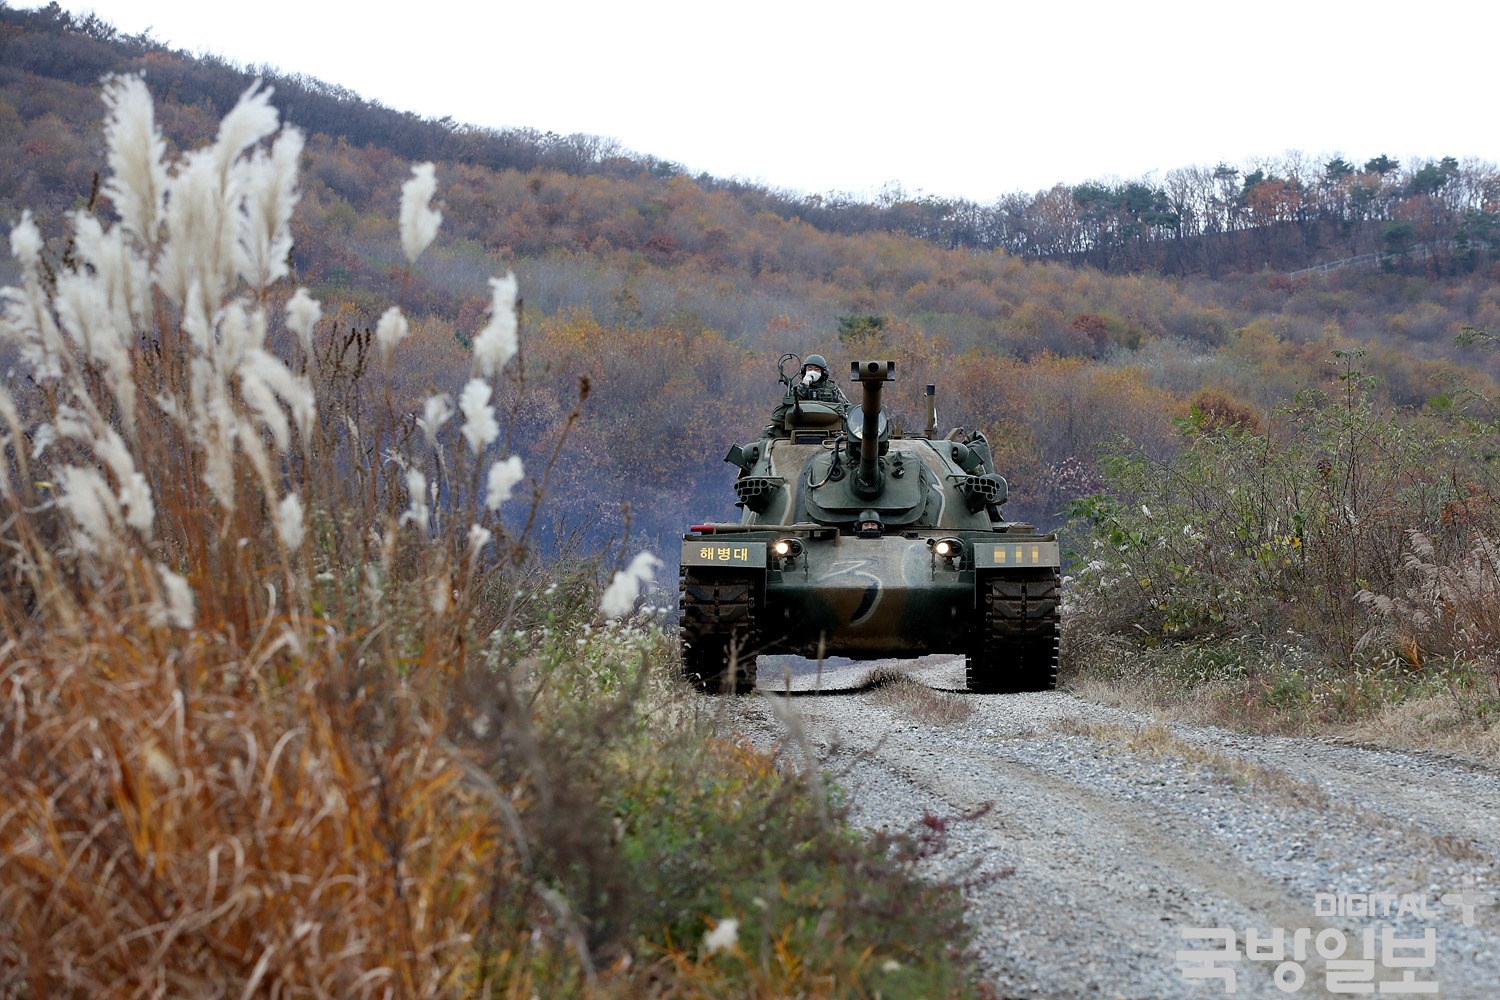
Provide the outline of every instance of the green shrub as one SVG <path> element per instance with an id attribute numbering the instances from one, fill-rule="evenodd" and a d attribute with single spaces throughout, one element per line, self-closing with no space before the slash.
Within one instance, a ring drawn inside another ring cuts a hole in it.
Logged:
<path id="1" fill-rule="evenodd" d="M 1110 636 L 1137 648 L 1168 651 L 1151 661 L 1184 685 L 1243 680 L 1274 672 L 1278 678 L 1261 692 L 1268 705 L 1346 715 L 1407 689 L 1375 682 L 1403 639 L 1375 628 L 1383 623 L 1369 609 L 1415 623 L 1417 604 L 1370 596 L 1407 591 L 1405 581 L 1415 571 L 1424 581 L 1427 608 L 1444 599 L 1433 590 L 1468 594 L 1462 620 L 1447 618 L 1447 638 L 1433 641 L 1438 652 L 1453 652 L 1457 635 L 1474 635 L 1472 649 L 1484 645 L 1496 605 L 1493 593 L 1474 582 L 1481 561 L 1471 554 L 1466 575 L 1431 564 L 1483 542 L 1500 521 L 1488 459 L 1494 429 L 1449 412 L 1398 412 L 1374 408 L 1355 353 L 1339 353 L 1336 393 L 1305 392 L 1262 433 L 1193 414 L 1179 425 L 1187 444 L 1172 460 L 1158 461 L 1131 447 L 1115 447 L 1100 463 L 1107 490 L 1071 503 L 1066 533 L 1073 553 L 1075 581 L 1070 596 L 1069 651 L 1083 671 L 1098 671 Z M 1310 663 L 1277 672 L 1265 667 L 1290 640 Z M 1342 706 L 1311 696 L 1316 684 L 1342 686 Z M 1408 535 L 1421 528 L 1427 563 L 1413 562 Z"/>

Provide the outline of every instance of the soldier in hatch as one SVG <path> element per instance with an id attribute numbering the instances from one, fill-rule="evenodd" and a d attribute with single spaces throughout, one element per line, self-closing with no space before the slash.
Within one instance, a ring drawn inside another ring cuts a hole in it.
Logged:
<path id="1" fill-rule="evenodd" d="M 789 390 L 782 402 L 773 410 L 771 427 L 766 428 L 769 434 L 781 426 L 785 416 L 800 401 L 816 401 L 830 404 L 842 415 L 847 413 L 851 405 L 844 393 L 829 377 L 827 363 L 823 355 L 811 354 L 805 358 L 797 377 L 793 379 Z"/>

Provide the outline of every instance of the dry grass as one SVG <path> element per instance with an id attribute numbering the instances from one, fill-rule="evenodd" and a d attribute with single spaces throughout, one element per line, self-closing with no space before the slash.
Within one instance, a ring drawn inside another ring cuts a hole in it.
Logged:
<path id="1" fill-rule="evenodd" d="M 1475 678 L 1469 667 L 1432 661 L 1421 671 L 1399 662 L 1360 672 L 1316 669 L 1279 647 L 1257 655 L 1253 647 L 1235 651 L 1215 650 L 1214 664 L 1227 663 L 1218 674 L 1198 663 L 1182 664 L 1190 652 L 1181 646 L 1147 652 L 1101 646 L 1091 650 L 1087 664 L 1067 681 L 1069 689 L 1087 700 L 1144 713 L 1174 723 L 1272 735 L 1333 738 L 1388 748 L 1448 754 L 1490 767 L 1500 766 L 1500 714 L 1483 678 Z M 1126 672 L 1117 665 L 1129 661 L 1136 667 Z"/>
<path id="2" fill-rule="evenodd" d="M 496 380 L 518 401 L 526 385 L 505 354 L 507 309 L 501 287 L 460 398 L 434 396 L 414 415 L 396 404 L 400 323 L 393 308 L 371 331 L 336 329 L 267 275 L 266 261 L 288 248 L 290 138 L 261 94 L 248 94 L 212 144 L 168 166 L 157 161 L 148 98 L 138 81 L 112 84 L 110 193 L 159 171 L 169 211 L 138 198 L 126 223 L 101 228 L 89 213 L 74 220 L 76 243 L 55 253 L 25 221 L 14 234 L 23 286 L 5 290 L 0 330 L 29 372 L 0 398 L 0 907 L 0 997 L 422 997 L 963 995 L 962 965 L 948 945 L 962 934 L 955 894 L 918 882 L 896 844 L 851 838 L 817 784 L 739 749 L 707 745 L 708 722 L 675 682 L 675 646 L 653 615 L 604 620 L 603 557 L 536 559 L 534 523 L 550 472 L 581 410 L 575 406 L 528 484 L 500 460 L 504 415 L 488 404 Z M 728 959 L 699 946 L 704 930 L 783 880 L 757 930 Z M 605 589 L 606 607 L 633 604 L 636 578 Z M 923 898 L 921 926 L 898 919 L 913 892 Z M 897 958 L 908 971 L 881 979 L 880 965 Z"/>
<path id="3" fill-rule="evenodd" d="M 495 809 L 467 781 L 419 684 L 405 690 L 349 687 L 345 644 L 327 640 L 293 660 L 284 654 L 226 661 L 223 647 L 202 634 L 186 644 L 139 619 L 100 621 L 85 615 L 78 635 L 4 658 L 0 686 L 10 694 L 0 718 L 0 743 L 8 760 L 0 785 L 0 891 L 15 931 L 0 948 L 0 992 L 20 990 L 22 995 L 214 995 L 231 984 L 268 995 L 437 996 L 465 993 L 483 977 L 472 942 L 495 892 L 521 864 L 516 843 L 503 836 Z"/>
<path id="4" fill-rule="evenodd" d="M 962 697 L 946 692 L 937 691 L 901 670 L 893 668 L 881 668 L 862 680 L 860 687 L 870 689 L 872 702 L 883 707 L 903 713 L 922 725 L 938 727 L 960 726 L 970 720 L 974 713 L 973 704 Z"/>
<path id="5" fill-rule="evenodd" d="M 1362 825 L 1384 827 L 1408 837 L 1422 835 L 1412 830 L 1409 825 L 1380 815 L 1346 807 L 1321 787 L 1298 778 L 1287 771 L 1238 756 L 1216 751 L 1199 743 L 1182 739 L 1162 722 L 1132 724 L 1088 722 L 1070 718 L 1057 721 L 1056 730 L 1068 735 L 1084 737 L 1098 743 L 1105 752 L 1132 753 L 1147 757 L 1181 762 L 1208 770 L 1237 786 L 1253 789 L 1268 796 L 1274 802 L 1323 811 L 1335 808 L 1345 808 L 1358 813 Z M 1488 856 L 1470 840 L 1447 835 L 1421 837 L 1430 851 L 1456 861 L 1467 862 L 1485 860 Z"/>
<path id="6" fill-rule="evenodd" d="M 1373 715 L 1342 728 L 1337 734 L 1359 744 L 1398 749 L 1416 749 L 1447 754 L 1486 764 L 1491 767 L 1500 767 L 1500 723 L 1475 718 L 1473 698 L 1458 690 L 1451 689 L 1385 706 Z"/>
<path id="7" fill-rule="evenodd" d="M 1301 780 L 1285 771 L 1206 747 L 1201 743 L 1183 739 L 1162 722 L 1130 724 L 1090 721 L 1066 718 L 1055 723 L 1056 730 L 1067 735 L 1080 736 L 1098 743 L 1105 752 L 1130 753 L 1146 757 L 1179 762 L 1211 771 L 1237 786 L 1253 788 L 1289 804 L 1323 808 L 1328 804 L 1326 793 L 1316 785 Z"/>
<path id="8" fill-rule="evenodd" d="M 1432 537 L 1420 531 L 1409 532 L 1410 547 L 1405 560 L 1406 589 L 1391 596 L 1361 590 L 1359 597 L 1373 610 L 1380 624 L 1366 635 L 1366 642 L 1384 642 L 1414 668 L 1422 668 L 1430 658 L 1444 658 L 1464 663 L 1487 681 L 1488 693 L 1500 698 L 1500 546 L 1483 534 L 1470 538 L 1468 548 L 1446 560 L 1440 556 Z"/>

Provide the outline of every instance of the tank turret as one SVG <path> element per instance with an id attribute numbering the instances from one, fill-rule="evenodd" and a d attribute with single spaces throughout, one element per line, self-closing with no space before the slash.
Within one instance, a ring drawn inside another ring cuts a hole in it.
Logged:
<path id="1" fill-rule="evenodd" d="M 703 689 L 747 691 L 754 687 L 756 655 L 766 653 L 873 658 L 952 652 L 966 657 L 966 684 L 976 692 L 1040 690 L 1055 684 L 1059 596 L 1059 552 L 1055 537 L 1001 516 L 1008 491 L 984 434 L 957 429 L 937 438 L 936 386 L 927 386 L 922 397 L 925 427 L 910 437 L 894 428 L 882 404 L 887 384 L 896 382 L 896 363 L 888 359 L 850 362 L 851 382 L 859 387 L 858 404 L 844 407 L 830 400 L 798 400 L 784 369 L 781 365 L 787 395 L 760 440 L 732 447 L 725 459 L 740 469 L 735 485 L 740 522 L 696 524 L 682 540 L 681 587 L 683 674 Z"/>

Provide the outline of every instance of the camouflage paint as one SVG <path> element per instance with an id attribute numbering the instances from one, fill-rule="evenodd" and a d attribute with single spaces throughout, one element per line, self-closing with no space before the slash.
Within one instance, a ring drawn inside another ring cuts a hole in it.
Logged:
<path id="1" fill-rule="evenodd" d="M 819 653 L 864 658 L 921 654 L 928 652 L 962 652 L 968 647 L 967 624 L 975 610 L 974 572 L 955 569 L 934 555 L 925 538 L 886 537 L 867 539 L 843 535 L 831 538 L 805 540 L 803 553 L 787 568 L 768 570 L 762 606 L 758 616 L 760 653 L 784 652 L 815 656 Z"/>
<path id="2" fill-rule="evenodd" d="M 1055 538 L 991 520 L 987 510 L 970 511 L 962 483 L 993 459 L 981 434 L 962 442 L 922 437 L 882 436 L 879 464 L 884 486 L 875 497 L 861 496 L 853 487 L 858 456 L 843 445 L 841 478 L 830 477 L 841 430 L 822 413 L 810 419 L 793 427 L 791 417 L 764 438 L 731 450 L 731 457 L 766 502 L 759 513 L 746 506 L 739 525 L 718 525 L 713 533 L 685 537 L 682 564 L 696 569 L 719 565 L 725 574 L 753 573 L 757 588 L 754 612 L 756 652 L 872 658 L 944 652 L 971 653 L 985 616 L 980 593 L 993 577 L 1029 576 L 1059 564 Z M 867 509 L 878 512 L 887 532 L 880 538 L 861 538 L 852 534 L 855 520 Z M 928 543 L 941 537 L 962 539 L 965 551 L 953 562 L 936 557 Z M 802 543 L 803 553 L 787 560 L 774 554 L 775 540 L 795 537 Z M 765 554 L 763 567 L 738 552 L 747 542 Z M 718 558 L 719 547 L 731 547 L 734 557 Z M 712 546 L 714 558 L 703 557 Z"/>

